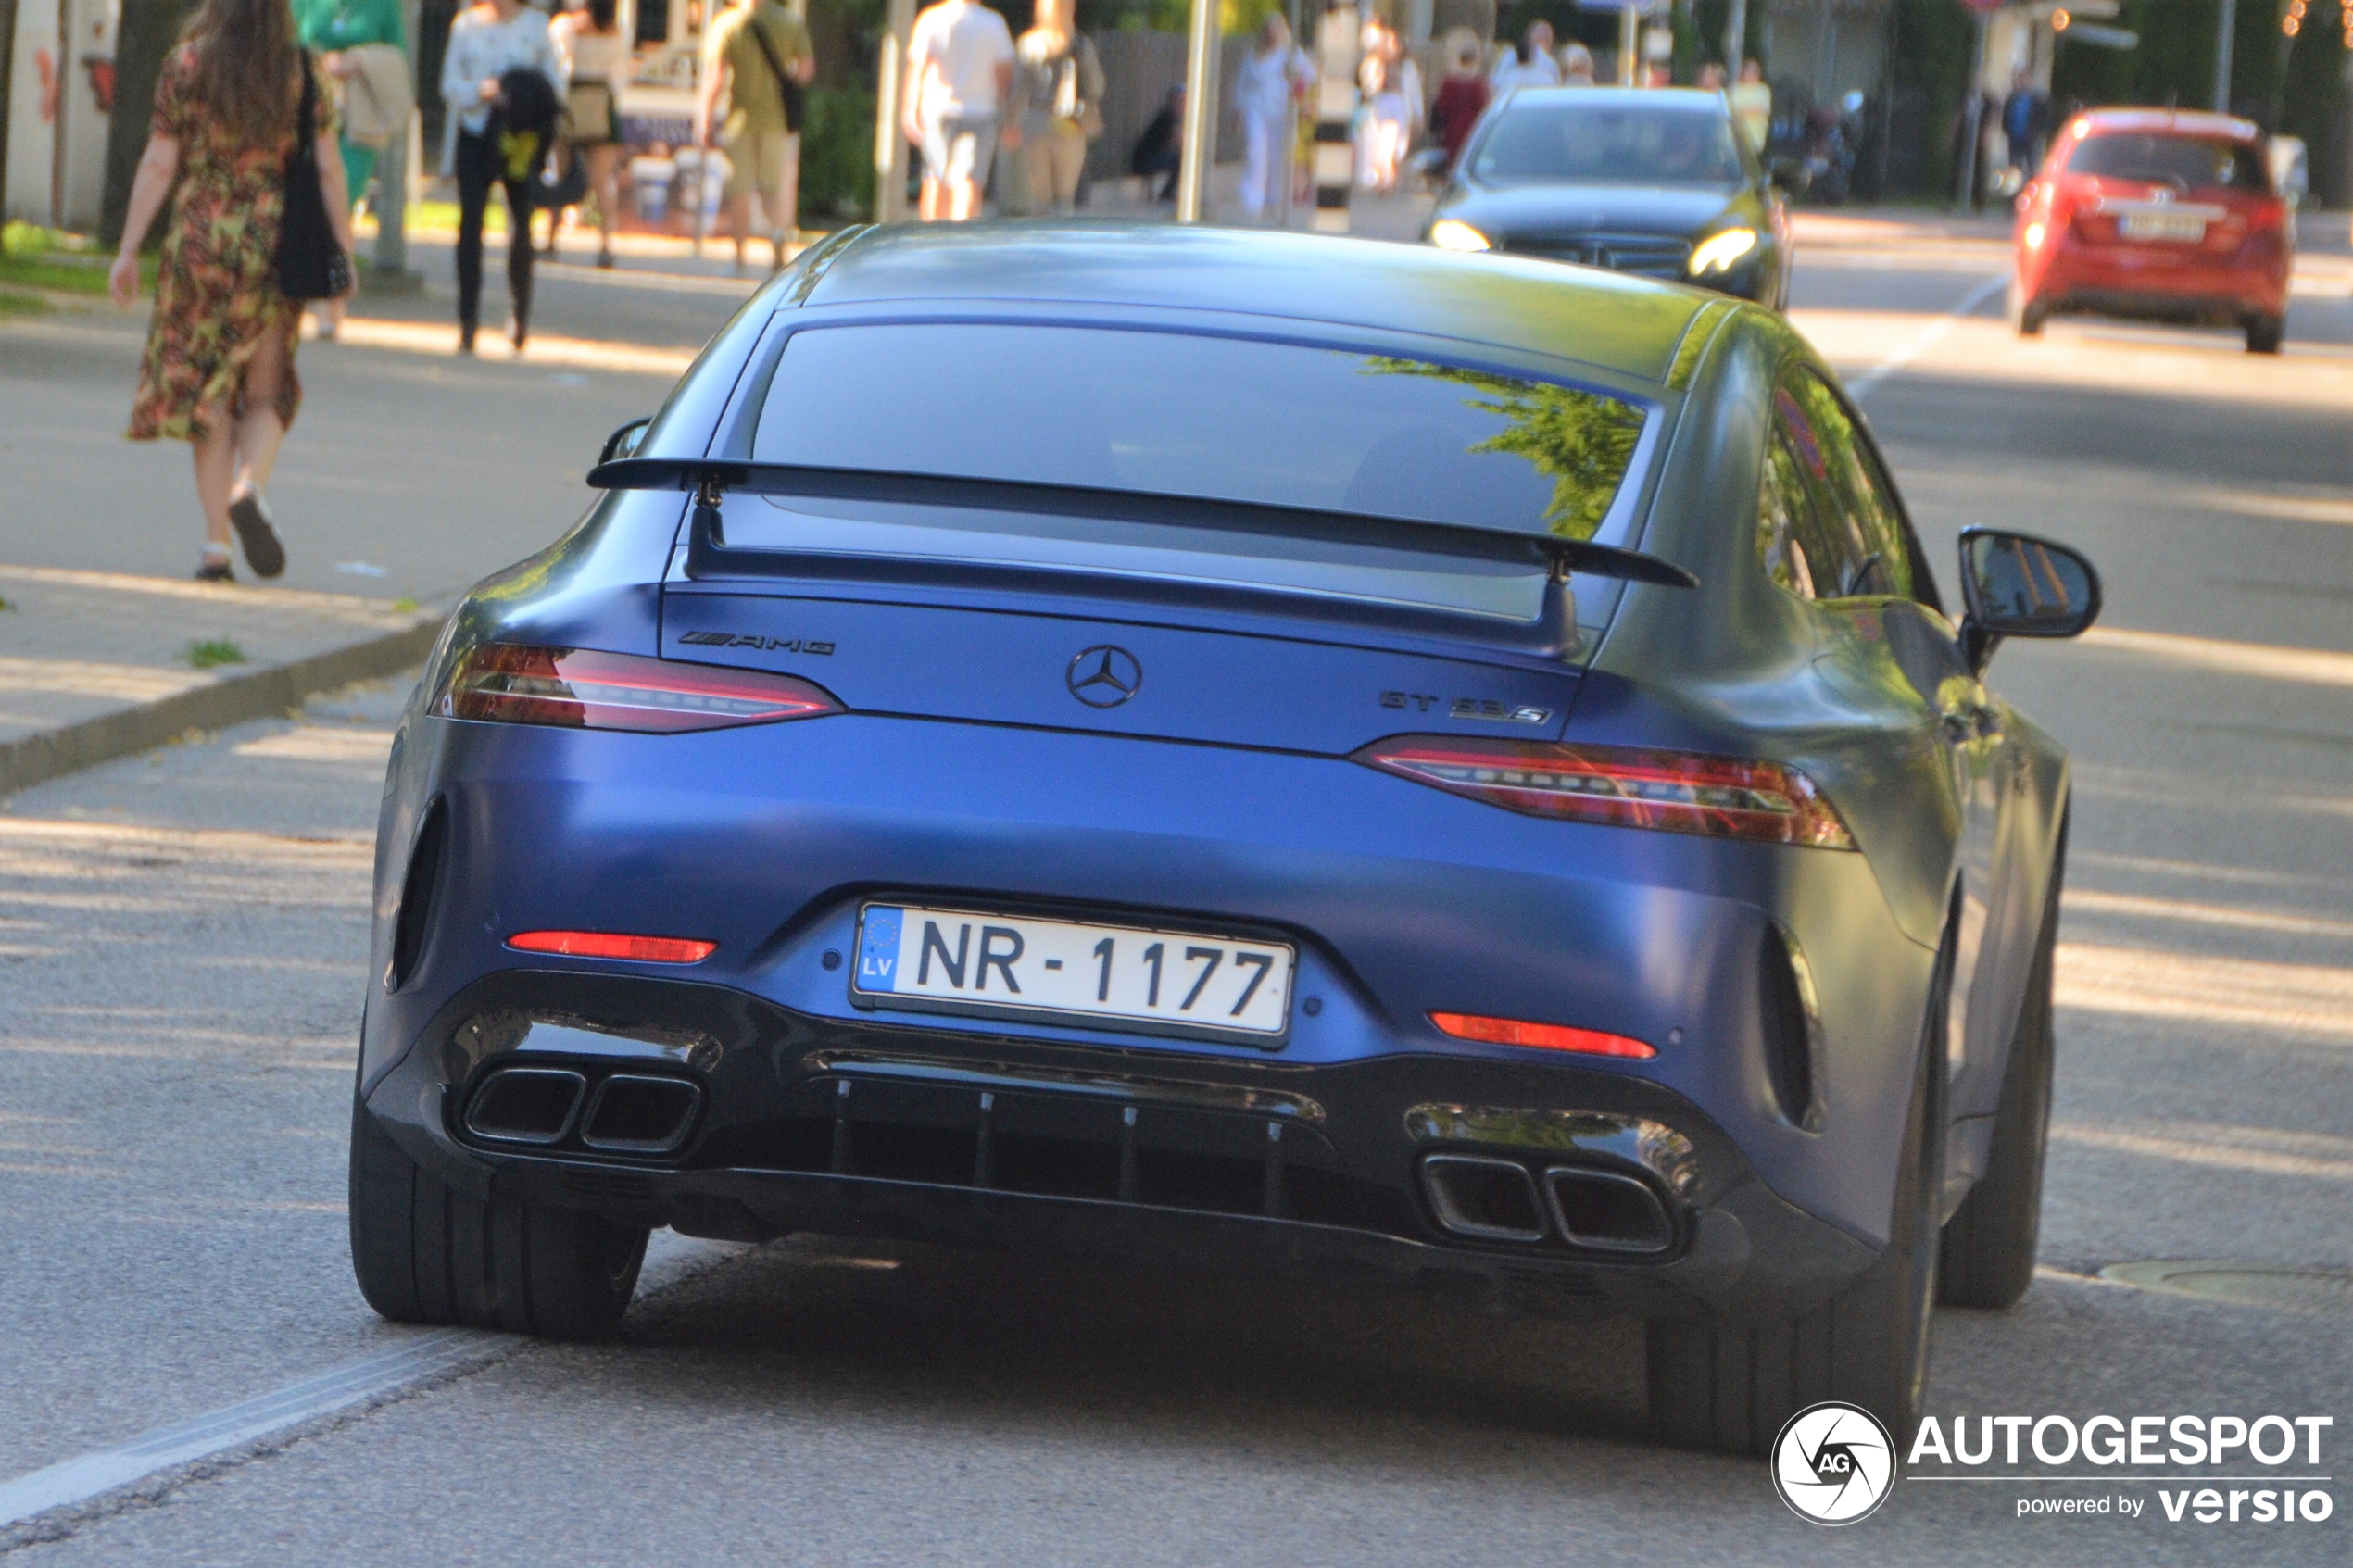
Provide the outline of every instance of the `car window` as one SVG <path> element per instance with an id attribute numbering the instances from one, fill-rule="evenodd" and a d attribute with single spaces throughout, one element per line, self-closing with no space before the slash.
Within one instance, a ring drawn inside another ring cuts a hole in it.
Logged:
<path id="1" fill-rule="evenodd" d="M 1474 151 L 1471 173 L 1483 180 L 1723 186 L 1746 178 L 1729 113 L 1719 108 L 1653 107 L 1540 94 L 1509 102 Z"/>
<path id="2" fill-rule="evenodd" d="M 1777 429 L 1769 434 L 1760 499 L 1756 541 L 1759 558 L 1772 580 L 1780 587 L 1806 599 L 1817 596 L 1812 563 L 1823 547 L 1819 515 L 1786 436 Z"/>
<path id="3" fill-rule="evenodd" d="M 1814 563 L 1818 597 L 1913 594 L 1913 552 L 1891 488 L 1847 411 L 1827 383 L 1808 370 L 1792 373 L 1776 395 L 1776 408 L 1781 426 L 1809 476 L 1818 486 L 1826 508 L 1825 526 L 1837 554 L 1833 571 L 1826 572 L 1821 559 Z"/>
<path id="4" fill-rule="evenodd" d="M 2088 135 L 2075 146 L 2065 166 L 2070 173 L 2174 184 L 2185 190 L 2223 188 L 2260 194 L 2269 191 L 2268 173 L 2259 149 L 2251 144 L 2228 139 L 2171 134 L 2111 132 Z"/>

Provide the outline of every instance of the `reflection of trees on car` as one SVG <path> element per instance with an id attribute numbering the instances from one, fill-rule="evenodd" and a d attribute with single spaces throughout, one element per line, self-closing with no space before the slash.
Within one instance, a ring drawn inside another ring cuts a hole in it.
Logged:
<path id="1" fill-rule="evenodd" d="M 1631 461 L 1644 420 L 1639 408 L 1608 396 L 1556 384 L 1378 355 L 1366 361 L 1377 373 L 1415 375 L 1453 382 L 1489 395 L 1466 400 L 1466 406 L 1503 418 L 1505 427 L 1466 451 L 1516 456 L 1555 483 L 1543 520 L 1551 534 L 1590 540 L 1599 528 Z"/>

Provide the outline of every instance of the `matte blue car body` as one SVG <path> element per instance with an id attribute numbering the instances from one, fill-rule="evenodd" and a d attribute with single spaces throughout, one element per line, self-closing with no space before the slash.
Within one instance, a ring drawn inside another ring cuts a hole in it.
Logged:
<path id="1" fill-rule="evenodd" d="M 1080 226 L 1005 236 L 976 227 L 853 232 L 822 246 L 753 300 L 682 381 L 638 450 L 698 457 L 736 429 L 763 346 L 807 310 L 891 317 L 964 310 L 1057 320 L 1203 310 L 1294 341 L 1453 343 L 1453 358 L 1638 388 L 1657 408 L 1655 458 L 1629 482 L 1633 545 L 1697 573 L 1697 591 L 1633 584 L 1595 595 L 1598 646 L 1583 668 L 1423 635 L 1304 623 L 1276 606 L 1184 610 L 1009 593 L 941 596 L 816 582 L 688 583 L 681 576 L 682 495 L 611 493 L 550 549 L 482 584 L 453 617 L 395 745 L 379 840 L 374 952 L 359 1084 L 369 1108 L 449 1181 L 484 1185 L 509 1161 L 453 1136 L 444 1058 L 414 1047 L 448 1025 L 453 1000 L 512 973 L 630 974 L 742 993 L 809 1020 L 868 1023 L 824 955 L 849 951 L 861 897 L 931 893 L 1280 930 L 1301 945 L 1300 1010 L 1281 1051 L 1046 1024 L 1012 1031 L 1047 1049 L 1100 1050 L 1124 1071 L 1309 1079 L 1320 1069 L 1393 1061 L 1441 1092 L 1452 1064 L 1565 1085 L 1647 1082 L 1738 1150 L 1733 1173 L 1824 1229 L 1804 1267 L 1741 1251 L 1698 1285 L 1730 1287 L 1742 1273 L 1829 1288 L 1881 1246 L 1938 945 L 1956 942 L 1957 1002 L 1947 1039 L 1948 1213 L 1978 1171 L 2046 892 L 2066 795 L 2065 754 L 2019 715 L 1989 701 L 1993 738 L 1957 746 L 1936 707 L 1903 681 L 1902 605 L 1815 606 L 1773 587 L 1749 543 L 1771 377 L 1811 353 L 1771 314 L 1685 290 L 1536 264 L 1275 236 Z M 1767 846 L 1527 818 L 1372 771 L 1345 755 L 1376 736 L 1422 728 L 1378 706 L 1379 690 L 1422 679 L 1477 681 L 1561 712 L 1547 735 L 1779 759 L 1804 769 L 1839 808 L 1861 852 Z M 698 663 L 737 658 L 817 681 L 854 711 L 814 721 L 672 736 L 457 722 L 429 709 L 457 655 L 484 640 L 679 656 L 679 635 L 712 619 L 836 643 L 833 654 L 691 650 Z M 1801 1127 L 1777 1100 L 1766 1064 L 1757 955 L 1774 928 L 1804 956 L 1818 1002 L 1817 1116 Z M 1437 1032 L 1431 1010 L 1567 1022 L 1655 1043 L 1654 1060 L 1604 1060 L 1466 1042 Z M 536 927 L 649 931 L 716 940 L 719 952 L 691 971 L 518 954 L 502 937 Z M 432 801 L 446 802 L 452 843 L 422 955 L 394 986 L 392 947 L 410 844 Z M 1150 702 L 1084 710 L 1062 686 L 1071 654 L 1107 639 L 1144 650 Z M 943 1052 L 1009 1035 L 998 1022 L 926 1015 L 905 1022 Z M 1247 686 L 1252 664 L 1284 671 L 1279 692 L 1212 702 L 1202 692 Z M 1442 1253 L 1449 1240 L 1432 1226 L 1407 1240 Z"/>

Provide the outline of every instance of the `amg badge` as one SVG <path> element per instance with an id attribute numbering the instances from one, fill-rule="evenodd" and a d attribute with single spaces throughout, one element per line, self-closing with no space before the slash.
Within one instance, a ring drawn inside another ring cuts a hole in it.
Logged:
<path id="1" fill-rule="evenodd" d="M 783 638 L 735 633 L 720 631 L 701 631 L 684 633 L 678 640 L 682 646 L 749 648 L 769 651 L 786 651 L 816 656 L 832 656 L 837 645 L 830 641 Z"/>

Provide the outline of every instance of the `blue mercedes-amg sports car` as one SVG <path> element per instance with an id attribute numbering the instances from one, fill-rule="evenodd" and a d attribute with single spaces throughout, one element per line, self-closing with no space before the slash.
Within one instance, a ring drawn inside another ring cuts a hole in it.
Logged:
<path id="1" fill-rule="evenodd" d="M 2078 632 L 2099 607 L 2091 568 L 2062 546 L 1989 530 L 1964 535 L 1957 623 L 1866 429 L 1820 362 L 1773 312 L 1716 295 L 1588 270 L 1306 236 L 1157 226 L 851 229 L 813 248 L 716 337 L 649 425 L 617 432 L 589 482 L 603 492 L 569 534 L 474 590 L 452 618 L 396 739 L 384 799 L 351 1167 L 352 1251 L 366 1298 L 387 1317 L 574 1336 L 610 1330 L 629 1301 L 649 1227 L 741 1240 L 807 1232 L 1110 1255 L 1181 1271 L 1267 1270 L 1431 1287 L 1491 1306 L 1645 1318 L 1655 1419 L 1670 1441 L 1753 1449 L 1795 1408 L 1844 1398 L 1906 1429 L 1918 1409 L 1931 1300 L 2005 1306 L 2029 1283 L 2051 1067 L 2049 972 L 2069 785 L 2064 752 L 1981 683 L 1999 638 Z"/>

